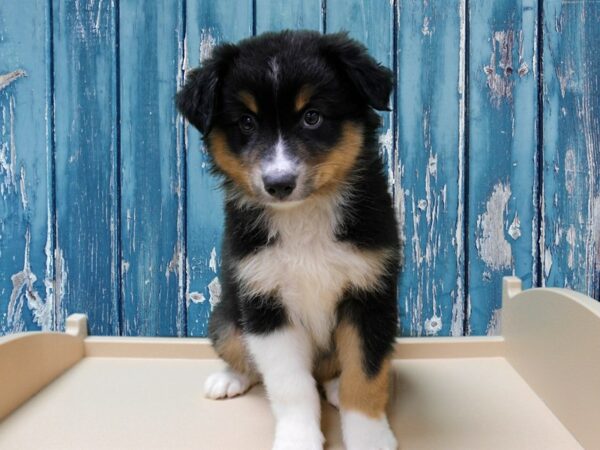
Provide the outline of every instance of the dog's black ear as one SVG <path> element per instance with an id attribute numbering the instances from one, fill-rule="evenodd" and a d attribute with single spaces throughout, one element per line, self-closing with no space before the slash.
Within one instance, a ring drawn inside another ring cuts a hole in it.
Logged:
<path id="1" fill-rule="evenodd" d="M 176 96 L 176 106 L 184 117 L 203 134 L 207 134 L 211 129 L 213 117 L 217 104 L 221 82 L 226 71 L 238 52 L 238 47 L 231 44 L 221 44 L 213 49 L 211 56 L 203 62 L 202 66 L 187 73 L 185 84 Z"/>
<path id="2" fill-rule="evenodd" d="M 389 100 L 393 86 L 393 72 L 376 61 L 368 54 L 367 48 L 357 41 L 350 38 L 346 32 L 323 35 L 321 50 L 324 56 L 339 70 L 346 76 L 366 103 L 378 110 L 385 111 L 389 110 Z"/>

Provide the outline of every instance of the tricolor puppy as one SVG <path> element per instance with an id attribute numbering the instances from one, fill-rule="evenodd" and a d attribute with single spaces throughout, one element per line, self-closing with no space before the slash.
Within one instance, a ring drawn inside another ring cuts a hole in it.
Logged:
<path id="1" fill-rule="evenodd" d="M 214 308 L 209 331 L 216 351 L 228 364 L 227 370 L 211 375 L 205 383 L 206 396 L 217 399 L 241 395 L 258 381 L 264 382 L 276 420 L 275 449 L 321 449 L 324 440 L 320 427 L 319 384 L 330 402 L 340 408 L 344 442 L 348 449 L 393 449 L 397 446 L 386 417 L 390 357 L 397 326 L 396 285 L 399 262 L 399 242 L 396 222 L 378 149 L 379 118 L 374 110 L 387 110 L 392 84 L 392 73 L 369 56 L 363 46 L 345 35 L 287 31 L 260 35 L 237 43 L 219 45 L 201 67 L 190 72 L 176 102 L 181 113 L 202 133 L 216 173 L 224 179 L 226 220 L 221 281 L 223 290 L 222 301 Z"/>

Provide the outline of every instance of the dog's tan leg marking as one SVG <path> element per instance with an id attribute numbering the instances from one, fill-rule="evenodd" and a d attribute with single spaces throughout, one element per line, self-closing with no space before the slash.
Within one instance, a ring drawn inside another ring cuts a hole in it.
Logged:
<path id="1" fill-rule="evenodd" d="M 349 323 L 341 322 L 336 332 L 336 343 L 341 366 L 341 371 L 339 387 L 339 404 L 345 448 L 349 450 L 375 449 L 382 450 L 395 450 L 397 446 L 396 439 L 390 428 L 385 412 L 386 405 L 388 400 L 388 390 L 390 361 L 388 357 L 382 362 L 379 372 L 373 376 L 369 376 L 364 369 L 362 343 L 357 330 Z M 335 393 L 330 392 L 328 396 L 335 399 Z M 328 389 L 333 390 L 336 386 L 331 384 Z"/>
<path id="2" fill-rule="evenodd" d="M 325 356 L 320 357 L 316 362 L 315 367 L 313 371 L 313 375 L 316 381 L 321 384 L 338 376 L 340 371 L 339 361 L 335 353 L 332 353 Z"/>
<path id="3" fill-rule="evenodd" d="M 232 326 L 231 328 L 223 332 L 219 338 L 214 344 L 215 350 L 222 359 L 229 364 L 230 367 L 236 371 L 247 375 L 253 378 L 257 378 L 256 371 L 252 365 L 246 348 L 239 330 Z"/>
<path id="4" fill-rule="evenodd" d="M 342 322 L 338 327 L 336 334 L 337 348 L 341 366 L 340 387 L 340 405 L 343 409 L 359 411 L 372 418 L 379 418 L 384 414 L 389 395 L 389 371 L 390 363 L 389 359 L 385 359 L 381 366 L 379 373 L 370 378 L 365 372 L 363 362 L 362 344 L 359 338 L 357 331 L 352 325 Z"/>
<path id="5" fill-rule="evenodd" d="M 243 394 L 260 380 L 249 358 L 243 341 L 239 331 L 233 325 L 228 329 L 222 330 L 220 336 L 214 343 L 215 350 L 219 355 L 229 366 L 224 370 L 212 374 L 206 379 L 204 387 L 205 395 L 209 398 L 216 399 L 236 397 Z"/>

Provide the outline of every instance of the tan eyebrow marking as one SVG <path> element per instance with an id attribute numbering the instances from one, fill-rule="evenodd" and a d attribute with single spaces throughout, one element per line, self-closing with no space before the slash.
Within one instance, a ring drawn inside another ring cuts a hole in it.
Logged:
<path id="1" fill-rule="evenodd" d="M 303 85 L 296 96 L 295 103 L 295 109 L 297 113 L 303 108 L 304 108 L 309 101 L 314 92 L 313 86 L 307 85 Z"/>
<path id="2" fill-rule="evenodd" d="M 247 91 L 243 90 L 238 93 L 238 96 L 242 103 L 251 111 L 255 114 L 259 113 L 258 112 L 258 108 L 257 103 L 255 98 L 252 94 Z"/>

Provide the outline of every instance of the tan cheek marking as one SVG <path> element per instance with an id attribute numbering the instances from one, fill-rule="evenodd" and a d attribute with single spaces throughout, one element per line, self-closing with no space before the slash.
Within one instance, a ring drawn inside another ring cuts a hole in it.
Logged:
<path id="1" fill-rule="evenodd" d="M 380 418 L 384 414 L 389 395 L 389 377 L 390 363 L 389 358 L 384 361 L 378 374 L 372 378 L 367 377 L 363 369 L 361 345 L 356 329 L 351 325 L 341 322 L 336 332 L 336 343 L 341 367 L 340 386 L 340 404 L 343 409 L 357 410 L 373 418 Z"/>
<path id="2" fill-rule="evenodd" d="M 250 361 L 244 344 L 239 331 L 235 330 L 233 327 L 229 330 L 225 331 L 215 343 L 215 349 L 219 356 L 231 366 L 235 370 L 241 373 L 244 373 L 252 378 L 256 377 L 256 372 Z"/>
<path id="3" fill-rule="evenodd" d="M 254 96 L 247 91 L 241 91 L 237 94 L 239 98 L 246 107 L 255 114 L 258 114 L 258 108 L 256 100 Z"/>
<path id="4" fill-rule="evenodd" d="M 348 173 L 354 164 L 360 152 L 364 142 L 363 129 L 361 126 L 348 122 L 343 125 L 342 136 L 338 143 L 332 148 L 326 158 L 316 165 L 315 186 L 315 190 L 326 190 L 334 188 L 345 180 Z"/>
<path id="5" fill-rule="evenodd" d="M 248 170 L 244 167 L 243 162 L 238 159 L 230 150 L 223 132 L 217 129 L 213 129 L 208 136 L 210 150 L 217 165 L 220 168 L 232 179 L 248 193 L 252 196 L 252 190 L 250 186 Z"/>
<path id="6" fill-rule="evenodd" d="M 294 107 L 295 105 L 295 111 L 298 112 L 303 109 L 310 100 L 313 93 L 313 88 L 308 85 L 303 85 L 299 91 L 296 97 Z"/>

